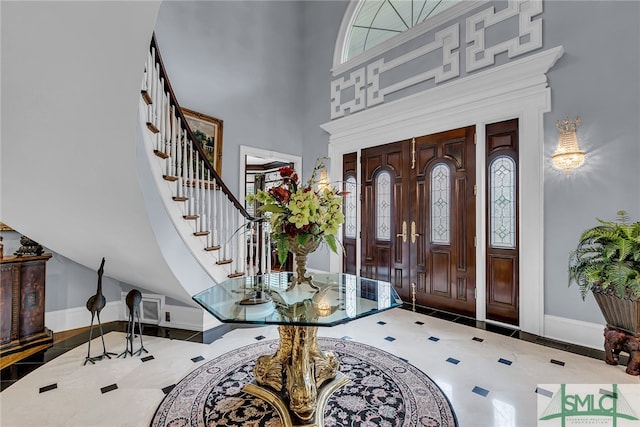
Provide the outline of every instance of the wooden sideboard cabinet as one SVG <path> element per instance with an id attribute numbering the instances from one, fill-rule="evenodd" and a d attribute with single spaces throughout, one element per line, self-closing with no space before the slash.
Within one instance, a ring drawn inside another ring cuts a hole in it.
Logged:
<path id="1" fill-rule="evenodd" d="M 5 257 L 0 260 L 0 358 L 29 349 L 40 351 L 53 345 L 53 334 L 44 325 L 45 308 L 46 263 L 52 256 L 49 252 L 39 256 Z"/>

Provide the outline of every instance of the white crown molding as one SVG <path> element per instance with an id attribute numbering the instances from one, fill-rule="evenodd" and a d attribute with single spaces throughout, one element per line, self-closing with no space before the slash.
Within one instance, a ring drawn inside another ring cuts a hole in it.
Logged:
<path id="1" fill-rule="evenodd" d="M 342 58 L 348 42 L 347 37 L 360 5 L 360 1 L 351 1 L 346 11 L 341 24 L 335 46 L 333 67 L 331 71 L 334 77 L 346 71 L 369 61 L 375 57 L 387 51 L 446 23 L 451 20 L 463 15 L 487 3 L 490 0 L 477 0 L 473 1 L 463 1 L 457 5 L 448 9 L 419 25 L 413 27 L 397 35 L 351 59 L 343 63 Z"/>

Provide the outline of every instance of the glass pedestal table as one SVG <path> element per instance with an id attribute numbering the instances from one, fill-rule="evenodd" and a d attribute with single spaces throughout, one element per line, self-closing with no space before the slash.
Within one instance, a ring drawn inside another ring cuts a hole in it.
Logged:
<path id="1" fill-rule="evenodd" d="M 334 326 L 400 306 L 402 301 L 390 283 L 342 273 L 315 273 L 311 280 L 296 284 L 296 275 L 290 272 L 276 272 L 263 275 L 232 278 L 193 296 L 194 300 L 222 322 L 249 324 L 277 324 L 280 338 L 277 351 L 272 355 L 260 355 L 255 363 L 254 372 L 255 381 L 245 386 L 244 391 L 261 398 L 272 404 L 278 412 L 285 426 L 322 426 L 325 405 L 331 394 L 350 380 L 344 375 L 339 373 L 339 362 L 335 354 L 323 351 L 318 347 L 317 334 L 318 326 Z"/>

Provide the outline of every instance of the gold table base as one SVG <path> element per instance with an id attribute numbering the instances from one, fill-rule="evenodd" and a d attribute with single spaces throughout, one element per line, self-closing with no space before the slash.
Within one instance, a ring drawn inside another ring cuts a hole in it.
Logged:
<path id="1" fill-rule="evenodd" d="M 327 402 L 330 396 L 338 389 L 351 381 L 345 374 L 338 373 L 335 379 L 323 385 L 317 397 L 315 413 L 311 420 L 302 424 L 293 421 L 298 418 L 291 414 L 286 401 L 279 393 L 273 391 L 268 387 L 259 386 L 254 382 L 247 384 L 243 389 L 244 392 L 260 398 L 264 400 L 275 407 L 282 421 L 283 427 L 324 427 L 324 413 Z"/>
<path id="2" fill-rule="evenodd" d="M 280 416 L 285 427 L 299 426 L 312 427 L 323 427 L 324 408 L 328 399 L 333 392 L 350 381 L 347 377 L 338 373 L 339 361 L 333 352 L 321 352 L 317 342 L 317 326 L 303 326 L 281 325 L 278 329 L 280 337 L 278 350 L 272 355 L 263 355 L 258 357 L 254 370 L 255 383 L 246 385 L 243 391 L 261 398 L 274 405 Z"/>

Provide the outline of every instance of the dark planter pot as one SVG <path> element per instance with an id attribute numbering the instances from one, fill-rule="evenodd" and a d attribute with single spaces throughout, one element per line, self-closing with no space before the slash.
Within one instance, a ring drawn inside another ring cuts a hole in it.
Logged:
<path id="1" fill-rule="evenodd" d="M 607 323 L 607 326 L 619 329 L 636 337 L 640 337 L 640 301 L 632 296 L 626 296 L 624 299 L 619 297 L 612 288 L 604 289 L 597 287 L 593 287 L 592 291 L 597 303 L 599 306 Z"/>

